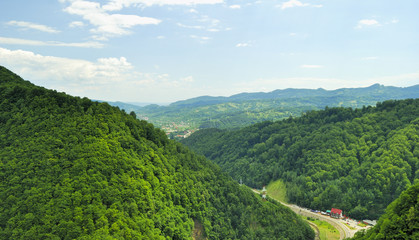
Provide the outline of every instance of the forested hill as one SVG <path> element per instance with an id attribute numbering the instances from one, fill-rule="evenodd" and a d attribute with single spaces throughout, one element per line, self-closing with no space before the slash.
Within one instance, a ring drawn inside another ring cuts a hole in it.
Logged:
<path id="1" fill-rule="evenodd" d="M 377 84 L 364 88 L 344 88 L 330 91 L 322 89 L 293 89 L 277 90 L 266 93 L 243 93 L 227 97 L 213 97 L 207 96 L 199 97 L 173 103 L 168 106 L 151 105 L 134 110 L 142 117 L 145 118 L 161 127 L 175 123 L 186 123 L 192 128 L 214 128 L 229 129 L 242 127 L 268 120 L 279 120 L 287 118 L 290 116 L 301 116 L 301 114 L 309 110 L 320 110 L 327 106 L 332 107 L 344 107 L 361 108 L 365 106 L 375 105 L 378 102 L 393 99 L 419 98 L 419 85 L 404 88 L 385 86 Z"/>
<path id="2" fill-rule="evenodd" d="M 419 178 L 419 99 L 379 102 L 376 107 L 365 107 L 361 109 L 341 108 L 327 108 L 321 111 L 311 111 L 301 117 L 275 122 L 265 122 L 234 131 L 211 129 L 201 130 L 181 142 L 218 164 L 237 181 L 242 178 L 244 183 L 258 188 L 280 178 L 286 183 L 288 199 L 294 203 L 311 208 L 325 210 L 332 207 L 343 209 L 346 215 L 359 219 L 377 219 L 383 213 L 385 208 L 416 180 Z"/>
<path id="3" fill-rule="evenodd" d="M 193 153 L 179 143 L 167 139 L 164 133 L 146 122 L 137 120 L 134 114 L 127 114 L 105 103 L 94 102 L 35 86 L 0 66 L 0 239 L 193 239 L 305 239 L 314 239 L 314 234 L 308 225 L 287 208 L 272 202 L 264 202 L 247 188 L 240 186 L 211 162 Z"/>
<path id="4" fill-rule="evenodd" d="M 386 86 L 375 84 L 371 86 L 363 88 L 344 88 L 333 90 L 326 90 L 321 88 L 317 89 L 293 89 L 293 88 L 281 90 L 276 90 L 271 92 L 247 93 L 242 93 L 230 96 L 231 97 L 218 97 L 204 96 L 181 101 L 170 104 L 173 106 L 180 106 L 191 107 L 211 105 L 217 103 L 235 102 L 253 100 L 265 100 L 298 99 L 323 98 L 333 102 L 340 98 L 339 100 L 352 99 L 352 103 L 343 103 L 346 105 L 354 104 L 359 107 L 364 106 L 356 100 L 367 101 L 375 100 L 375 102 L 390 99 L 397 99 L 414 98 L 418 97 L 419 85 L 405 88 Z"/>
<path id="5" fill-rule="evenodd" d="M 387 207 L 386 212 L 379 220 L 376 226 L 375 226 L 366 232 L 358 232 L 352 240 L 364 240 L 387 239 L 419 239 L 419 182 L 409 188 L 398 198 Z"/>

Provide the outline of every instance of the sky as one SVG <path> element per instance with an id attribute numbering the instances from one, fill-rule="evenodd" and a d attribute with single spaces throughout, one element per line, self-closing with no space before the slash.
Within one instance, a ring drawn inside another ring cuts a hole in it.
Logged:
<path id="1" fill-rule="evenodd" d="M 37 85 L 76 96 L 108 101 L 159 103 L 168 103 L 204 95 L 217 96 L 228 96 L 244 92 L 266 92 L 289 88 L 331 89 L 354 87 L 366 87 L 376 83 L 388 86 L 406 87 L 419 84 L 419 1 L 415 0 L 87 0 L 1 0 L 0 5 L 0 64 Z"/>

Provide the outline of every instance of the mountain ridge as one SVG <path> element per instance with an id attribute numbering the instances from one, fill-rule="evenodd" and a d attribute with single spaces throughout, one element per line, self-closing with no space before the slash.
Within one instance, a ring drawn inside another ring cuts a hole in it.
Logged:
<path id="1" fill-rule="evenodd" d="M 216 163 L 236 180 L 243 179 L 244 183 L 258 188 L 280 178 L 291 191 L 287 191 L 288 199 L 292 202 L 308 208 L 326 210 L 333 207 L 342 209 L 348 215 L 358 219 L 377 219 L 383 212 L 386 206 L 404 190 L 419 178 L 419 147 L 417 139 L 419 139 L 419 99 L 407 99 L 405 100 L 390 100 L 377 103 L 375 107 L 365 107 L 358 109 L 339 107 L 327 107 L 323 110 L 309 111 L 301 117 L 290 118 L 275 122 L 267 121 L 235 130 L 205 129 L 196 132 L 181 142 Z"/>
<path id="2" fill-rule="evenodd" d="M 264 201 L 223 173 L 219 167 L 175 141 L 167 139 L 166 134 L 146 121 L 138 120 L 133 112 L 129 114 L 105 103 L 101 103 L 36 86 L 0 66 L 0 203 L 0 239 L 162 239 L 192 239 L 194 228 L 200 226 L 202 238 L 215 239 L 268 239 L 286 237 L 290 239 L 313 239 L 314 233 L 302 219 L 283 206 L 270 201 Z"/>
<path id="3" fill-rule="evenodd" d="M 256 123 L 264 121 L 275 121 L 287 118 L 300 116 L 306 112 L 312 110 L 319 110 L 325 107 L 342 107 L 361 108 L 364 106 L 373 106 L 378 102 L 393 99 L 419 98 L 419 85 L 404 88 L 396 87 L 389 87 L 377 84 L 363 88 L 345 88 L 333 90 L 315 89 L 293 89 L 277 90 L 267 93 L 242 93 L 226 97 L 218 97 L 204 96 L 176 102 L 166 106 L 151 105 L 139 108 L 135 111 L 141 119 L 146 119 L 161 128 L 169 129 L 169 132 L 174 131 L 182 131 L 192 129 L 216 128 L 227 129 L 235 129 L 247 126 Z M 183 125 L 184 129 L 177 129 L 173 128 L 173 123 L 178 126 Z"/>
<path id="4" fill-rule="evenodd" d="M 180 106 L 191 105 L 195 102 L 203 103 L 208 102 L 208 104 L 219 103 L 230 101 L 241 100 L 253 100 L 276 99 L 290 98 L 307 97 L 307 95 L 314 97 L 331 97 L 343 94 L 352 94 L 356 92 L 363 92 L 361 93 L 369 92 L 372 90 L 396 90 L 401 91 L 406 90 L 419 91 L 419 84 L 407 87 L 385 86 L 377 83 L 367 87 L 353 88 L 341 88 L 333 90 L 326 90 L 322 88 L 314 89 L 295 88 L 279 89 L 274 90 L 270 92 L 256 92 L 252 93 L 246 92 L 235 94 L 228 97 L 218 96 L 201 96 L 189 99 L 174 102 L 168 105 Z M 411 98 L 411 96 L 409 95 L 404 98 Z"/>

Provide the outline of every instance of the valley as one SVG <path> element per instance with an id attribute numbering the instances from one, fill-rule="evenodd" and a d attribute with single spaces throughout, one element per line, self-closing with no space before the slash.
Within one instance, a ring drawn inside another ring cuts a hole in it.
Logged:
<path id="1" fill-rule="evenodd" d="M 0 199 L 0 240 L 388 240 L 419 240 L 419 13 L 419 1 L 289 0 L 88 0 L 11 1 L 2 0 L 0 4 Z"/>
<path id="2" fill-rule="evenodd" d="M 333 207 L 342 209 L 346 215 L 356 219 L 377 219 L 391 202 L 418 179 L 418 143 L 419 129 L 418 125 L 419 107 L 418 98 L 397 101 L 386 101 L 378 104 L 374 107 L 365 107 L 361 109 L 339 108 L 325 108 L 325 110 L 310 112 L 299 118 L 294 118 L 276 122 L 265 122 L 236 130 L 203 129 L 181 141 L 195 151 L 212 160 L 237 181 L 242 179 L 243 183 L 252 187 L 259 187 L 280 178 L 289 190 L 286 196 L 289 202 L 311 209 L 329 209 Z"/>
<path id="3" fill-rule="evenodd" d="M 189 239 L 193 237 L 208 239 L 269 239 L 273 236 L 287 236 L 291 239 L 314 239 L 315 233 L 299 215 L 328 222 L 340 232 L 340 238 L 364 236 L 341 220 L 333 220 L 307 209 L 343 209 L 345 214 L 355 219 L 375 219 L 395 213 L 408 215 L 407 221 L 417 224 L 415 208 L 401 212 L 393 206 L 401 202 L 397 199 L 400 195 L 410 204 L 417 204 L 411 196 L 415 194 L 418 176 L 419 99 L 391 100 L 358 109 L 339 107 L 307 112 L 301 116 L 278 121 L 267 121 L 236 129 L 204 129 L 195 132 L 180 142 L 168 139 L 167 133 L 144 120 L 140 120 L 135 112 L 128 113 L 103 102 L 96 102 L 36 86 L 1 66 L 0 71 L 0 160 L 0 199 L 2 203 L 0 225 L 2 239 L 22 239 L 32 236 L 39 238 L 103 239 L 110 238 L 133 239 Z M 278 196 L 282 203 L 264 200 L 238 184 L 239 180 L 253 188 L 271 182 L 267 189 L 283 189 L 273 194 Z M 190 125 L 184 122 L 179 125 L 173 124 L 167 127 L 185 131 Z M 322 228 L 317 227 L 319 237 L 325 236 Z"/>

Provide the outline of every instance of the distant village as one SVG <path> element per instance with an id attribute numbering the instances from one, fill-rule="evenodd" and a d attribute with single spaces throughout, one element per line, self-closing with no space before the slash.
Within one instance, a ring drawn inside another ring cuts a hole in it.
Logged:
<path id="1" fill-rule="evenodd" d="M 199 130 L 199 128 L 195 127 L 194 128 L 192 123 L 181 121 L 179 123 L 175 122 L 158 121 L 154 121 L 148 117 L 138 114 L 136 115 L 140 118 L 139 119 L 148 121 L 152 123 L 157 127 L 161 129 L 165 132 L 167 137 L 170 139 L 181 139 L 189 137 L 190 135 Z"/>

